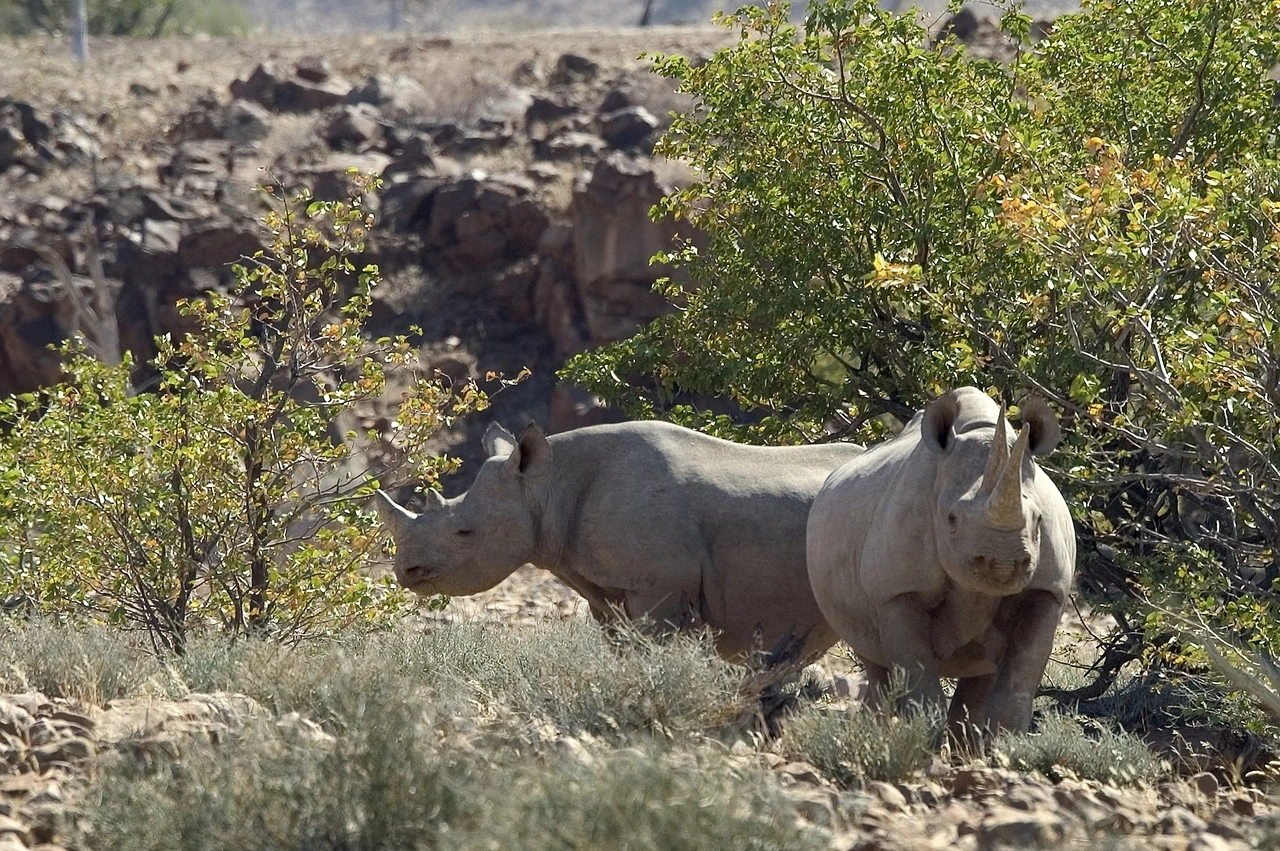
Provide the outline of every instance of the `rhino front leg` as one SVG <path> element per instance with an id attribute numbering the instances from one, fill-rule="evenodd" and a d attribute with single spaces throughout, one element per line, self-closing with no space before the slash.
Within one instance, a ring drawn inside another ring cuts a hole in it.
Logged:
<path id="1" fill-rule="evenodd" d="M 907 694 L 899 703 L 900 710 L 912 704 L 945 709 L 946 701 L 939 678 L 937 661 L 932 646 L 932 617 L 914 594 L 906 594 L 889 600 L 880 609 L 876 619 L 880 637 L 881 651 L 885 658 L 884 668 L 891 670 L 899 667 L 905 676 L 908 688 Z"/>
<path id="2" fill-rule="evenodd" d="M 1029 591 L 1003 604 L 1009 614 L 1006 649 L 997 671 L 995 684 L 987 704 L 986 721 L 991 730 L 1005 729 L 1020 732 L 1029 731 L 1033 710 L 1033 700 L 1052 650 L 1054 637 L 1061 616 L 1062 602 L 1049 591 Z"/>
<path id="3" fill-rule="evenodd" d="M 665 590 L 646 592 L 628 591 L 626 595 L 625 610 L 628 617 L 633 620 L 649 619 L 659 631 L 687 629 L 701 625 L 702 620 L 690 592 L 684 589 Z"/>

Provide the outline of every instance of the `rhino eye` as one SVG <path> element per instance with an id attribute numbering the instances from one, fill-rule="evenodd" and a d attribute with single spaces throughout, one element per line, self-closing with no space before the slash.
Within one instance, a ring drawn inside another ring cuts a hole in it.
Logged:
<path id="1" fill-rule="evenodd" d="M 457 530 L 456 534 L 463 537 L 467 537 L 474 534 L 474 530 L 468 529 L 461 529 Z"/>
<path id="2" fill-rule="evenodd" d="M 947 520 L 950 526 L 955 527 L 957 523 L 957 515 L 953 512 L 948 514 Z"/>

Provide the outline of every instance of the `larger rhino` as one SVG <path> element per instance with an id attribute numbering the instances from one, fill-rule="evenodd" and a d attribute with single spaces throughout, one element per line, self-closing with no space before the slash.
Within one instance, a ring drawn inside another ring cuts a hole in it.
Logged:
<path id="1" fill-rule="evenodd" d="M 942 704 L 941 676 L 958 678 L 948 717 L 954 730 L 968 726 L 1028 730 L 1032 715 L 1032 700 L 1048 660 L 1074 571 L 1076 540 L 1070 513 L 1060 493 L 1031 457 L 1051 452 L 1061 436 L 1057 418 L 1042 400 L 1031 399 L 1022 406 L 1023 426 L 1012 449 L 1003 409 L 978 388 L 960 387 L 934 400 L 897 436 L 868 450 L 834 472 L 814 501 L 808 524 L 808 566 L 813 589 L 823 614 L 866 666 L 873 696 L 887 684 L 892 668 L 904 669 L 911 687 L 908 699 Z"/>
<path id="2" fill-rule="evenodd" d="M 527 562 L 548 570 L 585 598 L 597 619 L 607 620 L 619 612 L 679 628 L 707 624 L 717 632 L 717 650 L 728 659 L 740 659 L 757 647 L 768 650 L 789 634 L 802 641 L 801 656 L 811 659 L 837 641 L 813 598 L 805 565 L 805 530 L 809 507 L 830 471 L 865 450 L 849 443 L 775 448 L 740 445 L 663 422 L 635 422 L 582 428 L 548 438 L 533 424 L 517 439 L 500 427 L 491 427 L 484 437 L 488 457 L 468 492 L 450 500 L 429 489 L 426 511 L 415 515 L 380 493 L 379 510 L 396 543 L 395 572 L 399 584 L 420 594 L 468 595 L 490 589 Z"/>

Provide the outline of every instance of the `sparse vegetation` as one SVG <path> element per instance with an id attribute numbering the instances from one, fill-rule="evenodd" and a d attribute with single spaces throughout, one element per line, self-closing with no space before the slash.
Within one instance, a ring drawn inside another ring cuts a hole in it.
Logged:
<path id="1" fill-rule="evenodd" d="M 1049 712 L 1040 717 L 1035 732 L 1024 734 L 1002 734 L 995 743 L 996 755 L 1018 771 L 1038 771 L 1047 776 L 1061 776 L 1064 769 L 1077 777 L 1116 785 L 1153 783 L 1168 773 L 1168 769 L 1138 737 L 1094 720 L 1073 717 L 1057 712 Z"/>
<path id="2" fill-rule="evenodd" d="M 810 705 L 787 722 L 784 746 L 797 758 L 812 763 L 833 781 L 845 786 L 852 786 L 870 780 L 900 781 L 925 768 L 936 755 L 943 736 L 943 719 L 923 712 L 908 712 L 899 716 L 887 715 L 859 705 L 847 710 L 833 710 L 820 705 Z"/>

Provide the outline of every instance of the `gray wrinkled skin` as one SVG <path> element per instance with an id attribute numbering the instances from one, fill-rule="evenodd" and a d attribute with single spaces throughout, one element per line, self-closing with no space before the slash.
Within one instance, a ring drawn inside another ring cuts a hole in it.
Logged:
<path id="1" fill-rule="evenodd" d="M 378 508 L 396 543 L 395 571 L 398 582 L 419 594 L 470 595 L 493 587 L 526 562 L 550 571 L 587 600 L 596 619 L 607 620 L 619 613 L 679 629 L 706 624 L 718 632 L 717 648 L 724 657 L 737 660 L 756 649 L 768 650 L 787 633 L 804 640 L 803 655 L 811 659 L 837 640 L 813 598 L 805 563 L 805 530 L 809 507 L 830 471 L 865 450 L 850 443 L 781 448 L 740 445 L 659 421 L 586 427 L 548 438 L 532 424 L 518 440 L 496 425 L 484 436 L 489 457 L 468 492 L 449 501 L 429 491 L 429 508 L 417 516 L 382 496 Z"/>
<path id="2" fill-rule="evenodd" d="M 834 471 L 813 504 L 808 526 L 808 566 L 815 595 L 826 619 L 866 665 L 873 700 L 895 666 L 905 670 L 912 688 L 907 700 L 943 703 L 939 677 L 959 678 L 948 716 L 954 731 L 970 725 L 1025 731 L 1030 727 L 1033 697 L 1042 676 L 1074 572 L 1076 538 L 1069 511 L 1059 491 L 1030 456 L 1050 453 L 1060 436 L 1057 418 L 1044 402 L 1033 399 L 1023 405 L 1023 431 L 1012 448 L 1002 409 L 979 389 L 965 386 L 937 398 L 899 434 Z"/>

